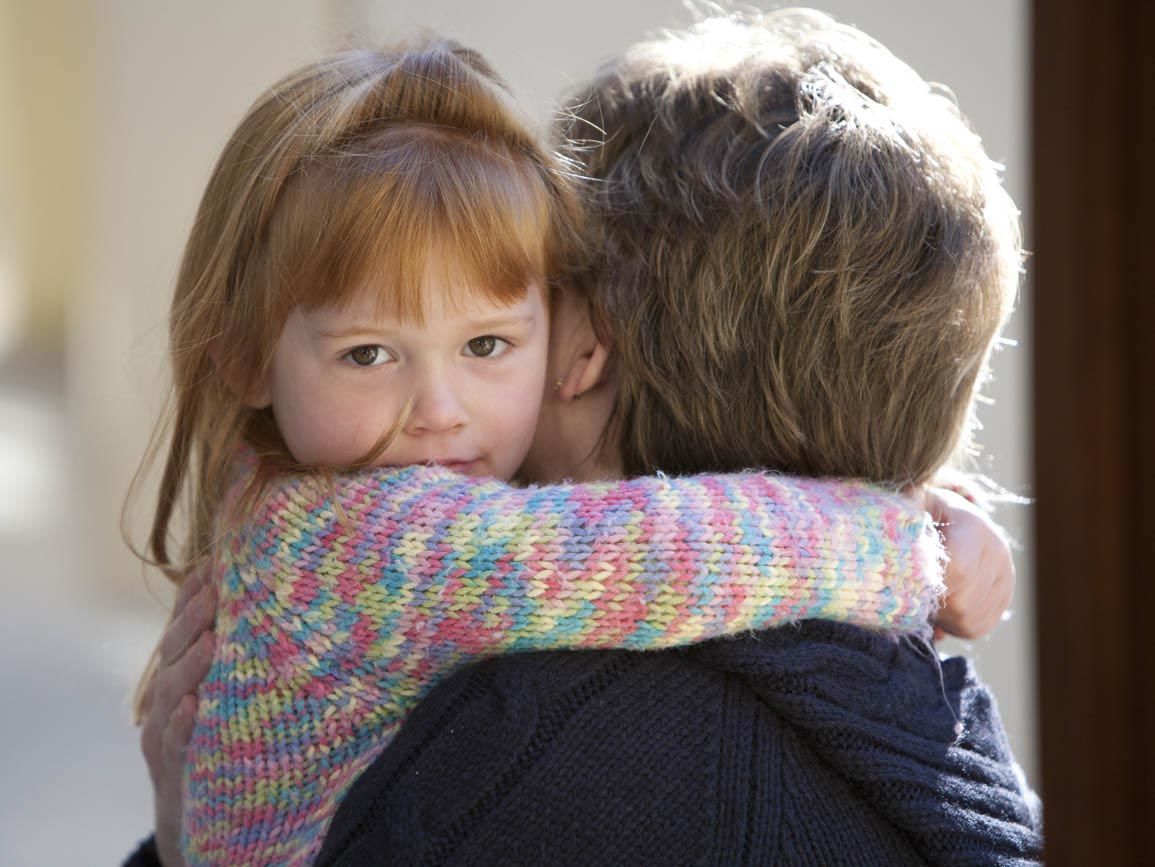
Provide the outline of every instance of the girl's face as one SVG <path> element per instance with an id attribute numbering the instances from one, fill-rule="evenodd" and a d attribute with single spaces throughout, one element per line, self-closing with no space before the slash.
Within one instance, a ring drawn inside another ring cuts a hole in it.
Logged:
<path id="1" fill-rule="evenodd" d="M 342 467 L 361 459 L 396 422 L 410 397 L 414 401 L 408 421 L 374 466 L 394 466 L 435 463 L 471 476 L 512 477 L 531 446 L 545 385 L 549 324 L 543 290 L 532 286 L 521 301 L 507 307 L 480 297 L 465 310 L 448 309 L 446 287 L 433 285 L 422 325 L 378 316 L 371 291 L 344 310 L 325 307 L 309 311 L 297 309 L 289 316 L 276 346 L 270 371 L 256 405 L 271 406 L 283 439 L 296 461 L 309 465 Z"/>

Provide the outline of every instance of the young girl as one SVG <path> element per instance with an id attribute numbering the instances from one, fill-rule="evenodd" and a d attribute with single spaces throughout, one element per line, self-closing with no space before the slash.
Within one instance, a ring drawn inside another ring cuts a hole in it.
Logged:
<path id="1" fill-rule="evenodd" d="M 940 591 L 940 546 L 929 517 L 904 499 L 865 486 L 745 474 L 521 488 L 507 485 L 530 448 L 542 394 L 550 387 L 576 400 L 588 382 L 546 382 L 550 276 L 566 249 L 577 212 L 562 168 L 520 120 L 498 78 L 478 55 L 449 42 L 394 52 L 353 51 L 309 65 L 276 84 L 256 102 L 228 143 L 207 187 L 178 277 L 171 324 L 176 414 L 149 547 L 170 578 L 208 569 L 221 597 L 214 660 L 201 694 L 188 768 L 184 849 L 189 863 L 309 864 L 343 793 L 389 741 L 409 711 L 439 678 L 469 659 L 513 650 L 608 647 L 656 648 L 817 616 L 898 630 L 925 624 Z M 174 510 L 186 498 L 191 528 L 182 558 L 168 553 Z"/>

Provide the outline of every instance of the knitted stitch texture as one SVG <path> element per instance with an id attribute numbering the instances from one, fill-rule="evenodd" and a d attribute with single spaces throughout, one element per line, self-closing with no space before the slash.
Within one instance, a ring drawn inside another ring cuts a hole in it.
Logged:
<path id="1" fill-rule="evenodd" d="M 929 516 L 904 499 L 857 483 L 805 480 L 754 473 L 518 488 L 493 480 L 468 479 L 438 467 L 408 467 L 340 476 L 330 488 L 305 477 L 283 477 L 266 485 L 258 506 L 223 535 L 219 556 L 220 605 L 214 661 L 202 687 L 187 769 L 183 849 L 190 864 L 266 865 L 311 863 L 342 795 L 391 740 L 408 713 L 438 681 L 469 660 L 513 651 L 579 648 L 661 648 L 813 617 L 903 631 L 927 622 L 941 593 L 942 546 Z M 231 496 L 248 484 L 252 460 L 237 473 Z"/>
<path id="2" fill-rule="evenodd" d="M 807 621 L 796 626 L 660 652 L 636 653 L 617 651 L 527 654 L 485 661 L 443 680 L 410 716 L 398 736 L 344 796 L 314 867 L 464 867 L 827 867 L 893 867 L 939 865 L 962 867 L 1025 867 L 1042 862 L 1042 810 L 1015 763 L 993 696 L 963 657 L 940 659 L 928 629 L 894 635 L 831 622 Z"/>

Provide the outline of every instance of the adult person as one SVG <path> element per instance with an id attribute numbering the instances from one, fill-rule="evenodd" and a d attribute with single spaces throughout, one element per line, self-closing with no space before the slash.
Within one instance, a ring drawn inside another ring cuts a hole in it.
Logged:
<path id="1" fill-rule="evenodd" d="M 721 17 L 634 48 L 604 69 L 573 103 L 568 138 L 598 128 L 605 140 L 574 152 L 590 185 L 595 242 L 567 276 L 591 302 L 563 301 L 556 318 L 557 373 L 564 386 L 545 423 L 558 431 L 586 423 L 572 458 L 594 451 L 606 473 L 678 472 L 760 465 L 791 472 L 857 476 L 897 484 L 926 481 L 967 433 L 975 386 L 1016 291 L 1020 259 L 1016 212 L 979 144 L 950 103 L 873 40 L 818 13 L 787 11 L 762 16 Z M 813 621 L 744 639 L 655 654 L 591 653 L 492 660 L 453 677 L 430 696 L 395 741 L 352 789 L 331 825 L 318 864 L 766 864 L 1032 863 L 1042 858 L 1039 806 L 1015 766 L 991 696 L 964 659 L 938 660 L 929 632 L 895 636 Z M 534 453 L 529 466 L 545 477 L 552 454 Z"/>
<path id="2" fill-rule="evenodd" d="M 527 470 L 539 479 L 764 466 L 799 472 L 864 476 L 896 483 L 925 481 L 964 435 L 974 389 L 1003 316 L 1018 250 L 999 235 L 1007 206 L 957 159 L 958 128 L 906 112 L 910 73 L 874 43 L 820 16 L 785 14 L 704 22 L 689 33 L 638 47 L 598 77 L 579 102 L 574 121 L 605 128 L 606 146 L 577 152 L 592 179 L 599 256 L 572 265 L 570 284 L 585 292 L 564 295 L 554 313 L 550 364 L 560 386 L 547 407 Z M 318 863 L 887 863 L 976 858 L 1010 863 L 1040 856 L 1038 815 L 1011 758 L 989 695 L 962 660 L 938 661 L 928 634 L 886 636 L 831 624 L 807 623 L 801 628 L 664 654 L 539 655 L 485 663 L 440 686 L 348 795 Z M 970 288 L 938 306 L 907 303 Z M 937 342 L 915 339 L 928 321 L 940 332 Z M 170 747 L 180 746 L 180 718 L 171 725 Z M 978 188 L 983 207 L 960 207 Z M 735 425 L 735 406 L 752 410 Z"/>

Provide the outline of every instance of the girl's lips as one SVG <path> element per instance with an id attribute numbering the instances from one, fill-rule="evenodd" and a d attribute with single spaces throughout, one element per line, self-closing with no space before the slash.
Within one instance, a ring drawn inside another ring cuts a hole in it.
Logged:
<path id="1" fill-rule="evenodd" d="M 432 463 L 462 474 L 467 474 L 472 470 L 476 468 L 479 463 L 479 459 L 471 460 L 450 460 L 442 461 L 438 460 L 432 461 Z"/>

